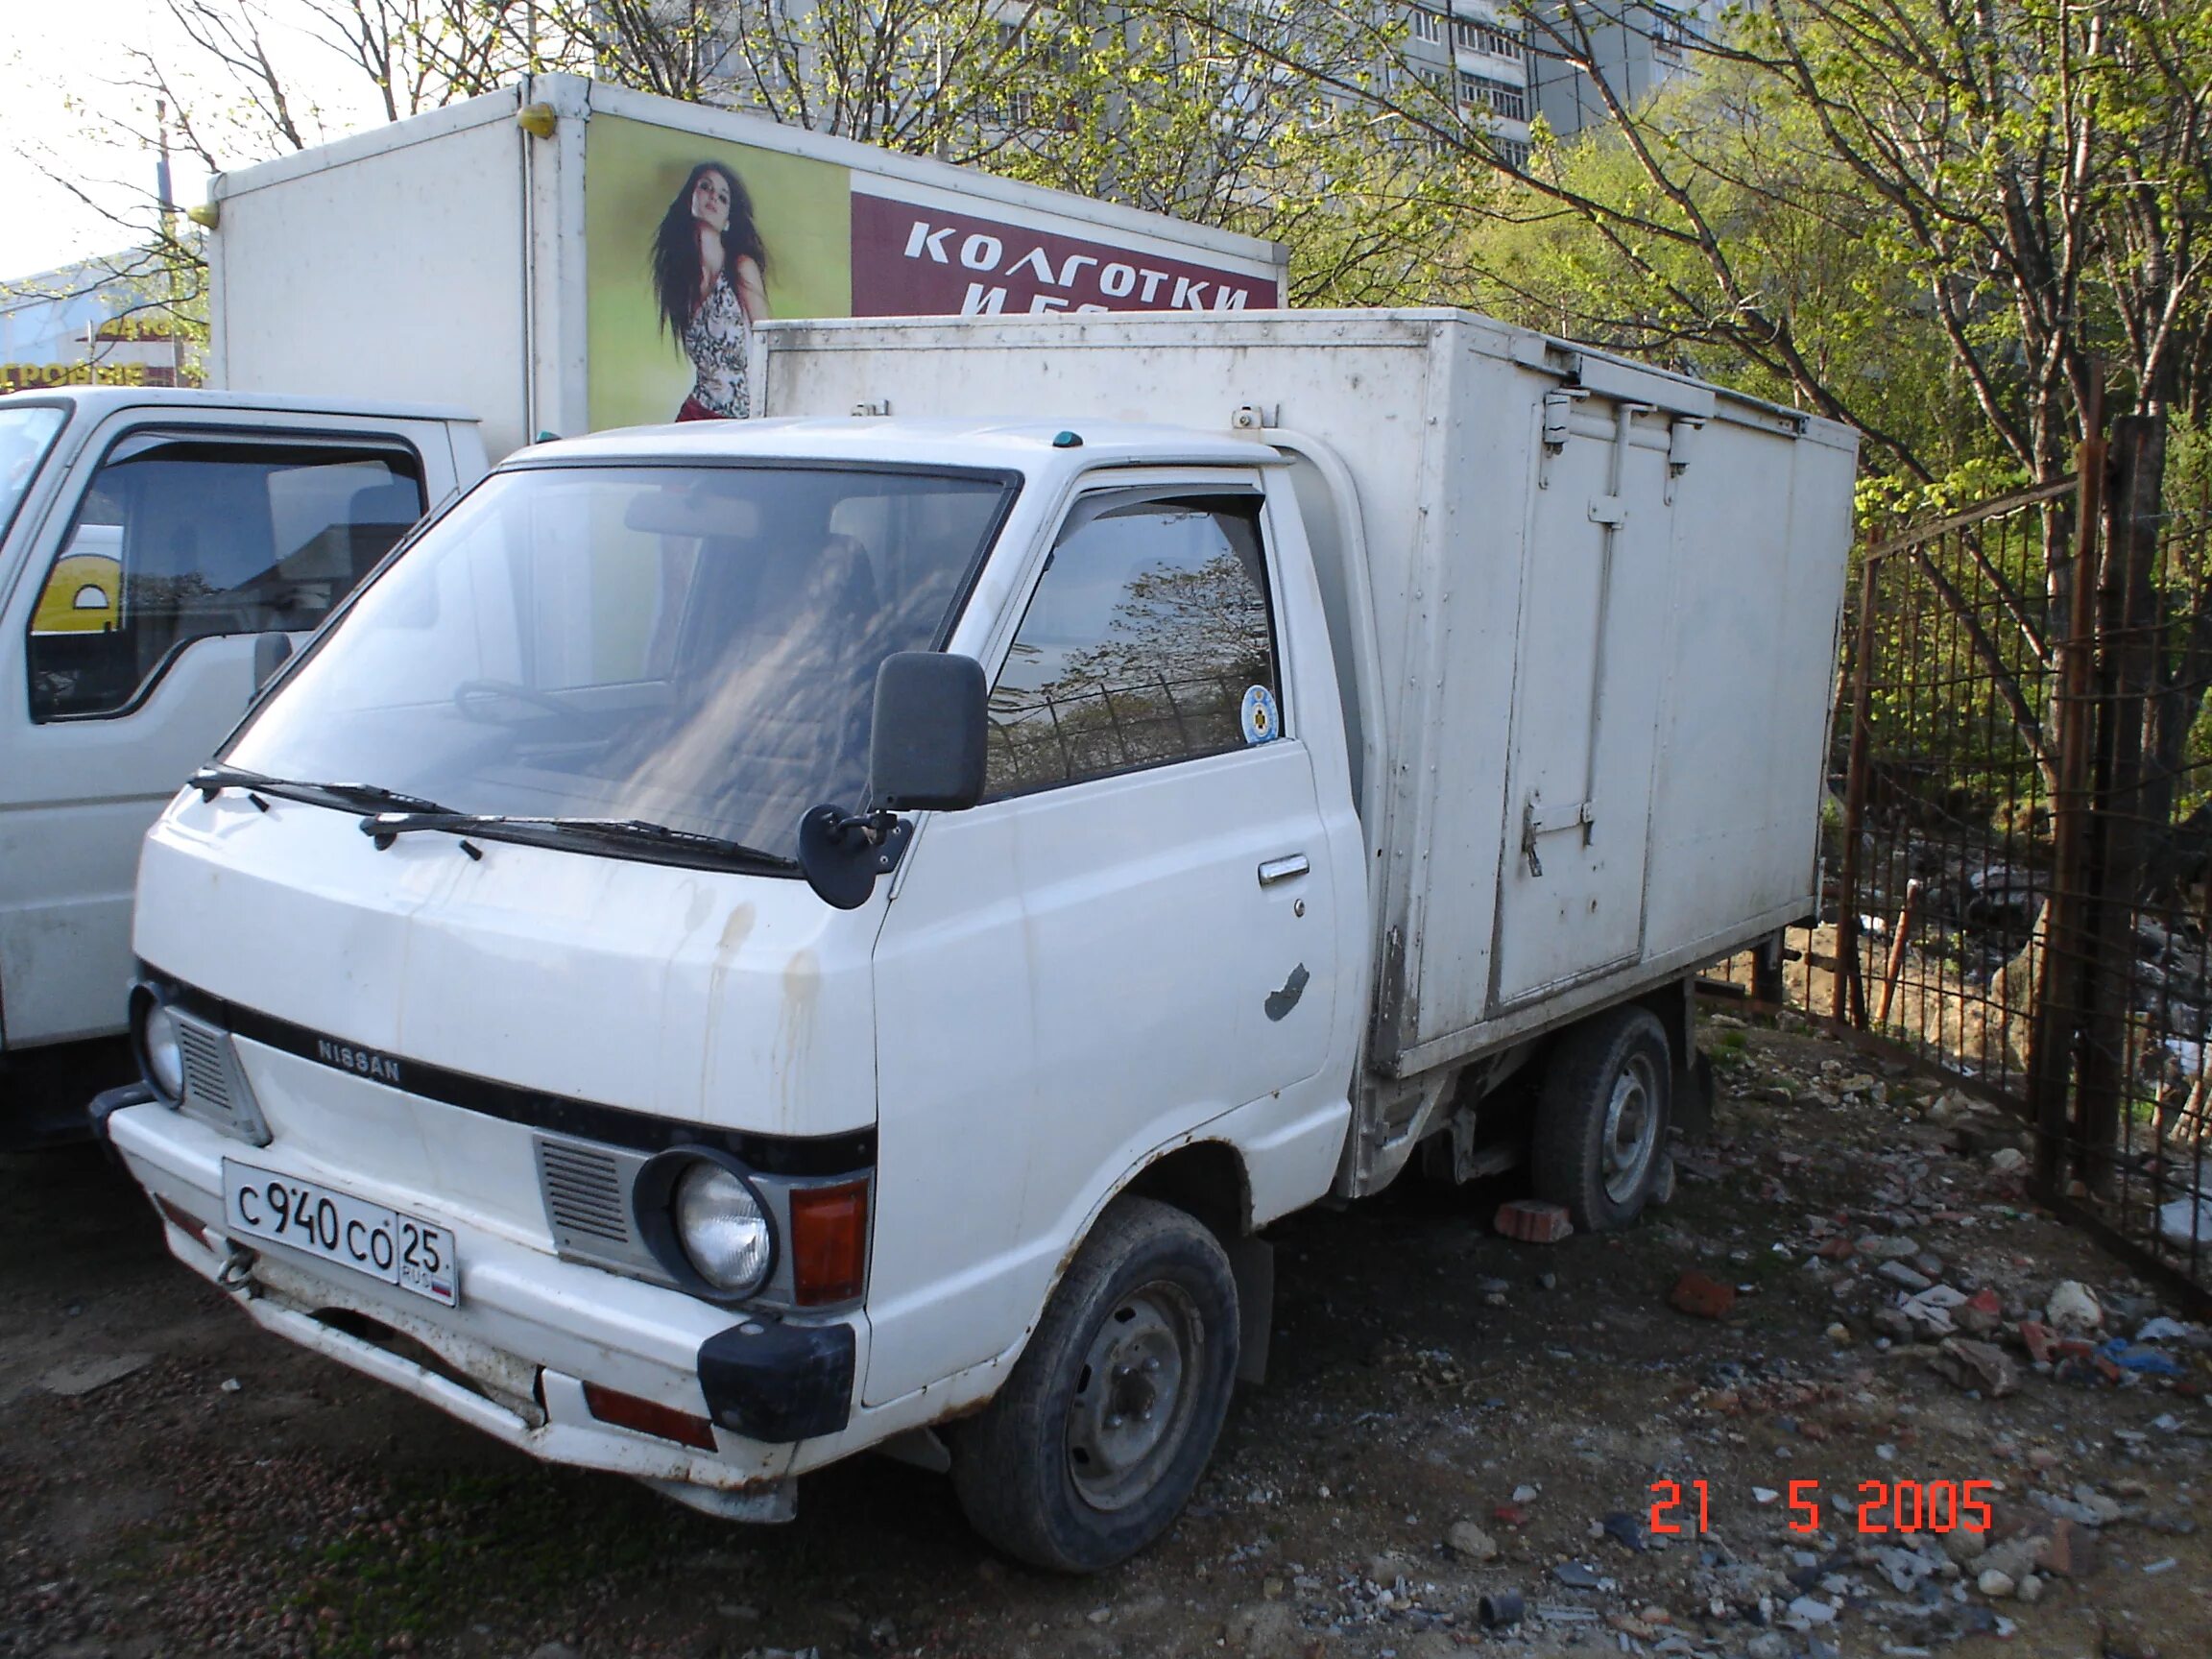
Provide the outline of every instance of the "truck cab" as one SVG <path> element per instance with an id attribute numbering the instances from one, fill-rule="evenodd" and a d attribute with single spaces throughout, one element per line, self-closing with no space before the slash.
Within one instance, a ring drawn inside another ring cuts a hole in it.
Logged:
<path id="1" fill-rule="evenodd" d="M 344 406 L 308 399 L 125 388 L 84 388 L 0 397 L 0 1143 L 24 1142 L 77 1119 L 124 1026 L 131 902 L 140 839 L 162 805 L 242 715 L 254 690 L 256 650 L 268 661 L 276 639 L 303 640 L 428 508 L 485 469 L 473 421 L 453 409 Z"/>

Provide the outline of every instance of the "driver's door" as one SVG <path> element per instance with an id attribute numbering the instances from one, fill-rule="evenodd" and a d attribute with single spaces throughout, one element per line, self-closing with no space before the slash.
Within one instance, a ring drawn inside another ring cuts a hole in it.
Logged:
<path id="1" fill-rule="evenodd" d="M 1330 838 L 1350 829 L 1323 822 L 1314 765 L 1286 689 L 1276 563 L 1259 488 L 1213 482 L 1104 488 L 1077 498 L 994 679 L 988 795 L 974 810 L 934 816 L 919 832 L 877 948 L 879 1195 L 869 1298 L 873 1339 L 863 1397 L 885 1402 L 997 1353 L 1018 1338 L 1101 1185 L 1153 1148 L 1251 1101 L 1322 1087 L 1340 995 L 1334 914 L 1340 902 Z"/>
<path id="2" fill-rule="evenodd" d="M 12 1048 L 119 1030 L 130 966 L 130 915 L 139 842 L 162 805 L 238 721 L 252 694 L 254 636 L 311 631 L 425 509 L 424 466 L 414 446 L 389 435 L 278 437 L 256 430 L 244 411 L 227 421 L 197 415 L 189 424 L 122 417 L 86 451 L 100 458 L 87 483 L 55 508 L 32 544 L 32 563 L 0 619 L 0 1005 Z"/>

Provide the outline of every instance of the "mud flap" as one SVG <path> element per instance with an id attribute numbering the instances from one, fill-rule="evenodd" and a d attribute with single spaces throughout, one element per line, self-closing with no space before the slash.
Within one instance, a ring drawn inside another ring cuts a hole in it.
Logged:
<path id="1" fill-rule="evenodd" d="M 1257 1384 L 1264 1382 L 1271 1332 L 1274 1281 L 1273 1245 L 1253 1237 L 1222 1241 L 1236 1284 L 1239 1314 L 1239 1345 L 1238 1382 Z"/>
<path id="2" fill-rule="evenodd" d="M 1672 1127 L 1687 1140 L 1703 1141 L 1712 1136 L 1716 1087 L 1713 1064 L 1709 1055 L 1693 1047 L 1690 1064 L 1676 1068 L 1672 1076 L 1671 1110 Z"/>

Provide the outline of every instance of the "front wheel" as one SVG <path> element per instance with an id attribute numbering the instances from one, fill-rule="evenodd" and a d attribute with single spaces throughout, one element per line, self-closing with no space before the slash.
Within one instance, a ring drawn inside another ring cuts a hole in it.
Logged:
<path id="1" fill-rule="evenodd" d="M 1626 1005 L 1598 1015 L 1561 1035 L 1550 1060 L 1538 1106 L 1531 1151 L 1534 1182 L 1540 1195 L 1566 1207 L 1576 1229 L 1586 1232 L 1616 1230 L 1633 1222 L 1652 1197 L 1665 1165 L 1672 1070 L 1671 1050 L 1661 1022 L 1647 1008 Z"/>
<path id="2" fill-rule="evenodd" d="M 1154 1200 L 1120 1199 L 1101 1216 L 1055 1292 L 1005 1386 L 960 1436 L 953 1471 L 955 1491 L 971 1523 L 984 1538 L 1018 1558 L 1060 1572 L 1088 1573 L 1111 1567 L 1150 1544 L 1171 1526 L 1204 1470 L 1224 1420 L 1238 1367 L 1239 1324 L 1236 1285 L 1227 1257 L 1211 1233 L 1188 1214 Z"/>

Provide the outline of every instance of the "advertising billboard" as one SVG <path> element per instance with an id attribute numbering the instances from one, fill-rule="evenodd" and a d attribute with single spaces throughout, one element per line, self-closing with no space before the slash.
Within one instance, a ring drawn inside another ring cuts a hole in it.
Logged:
<path id="1" fill-rule="evenodd" d="M 759 408 L 748 360 L 753 326 L 763 320 L 1136 310 L 1241 311 L 1281 305 L 1280 276 L 1230 262 L 1209 263 L 1203 252 L 1083 217 L 1073 198 L 1070 212 L 1046 211 L 977 192 L 600 112 L 588 130 L 586 207 L 589 421 L 593 428 L 684 420 L 746 417 Z"/>

